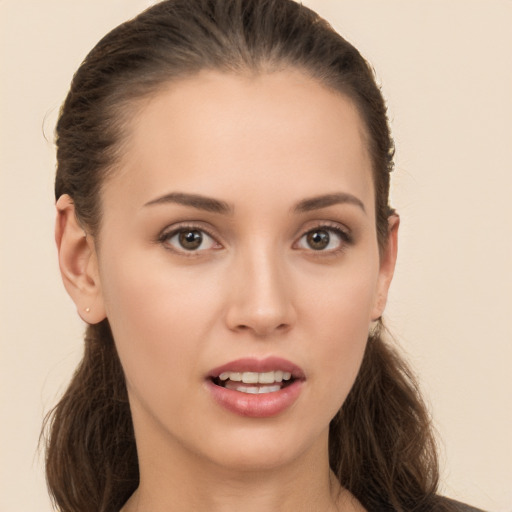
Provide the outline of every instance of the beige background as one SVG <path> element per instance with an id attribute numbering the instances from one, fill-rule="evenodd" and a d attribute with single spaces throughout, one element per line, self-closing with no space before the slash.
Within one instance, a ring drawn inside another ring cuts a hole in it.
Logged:
<path id="1" fill-rule="evenodd" d="M 400 259 L 388 310 L 388 323 L 419 374 L 443 441 L 443 493 L 495 512 L 512 512 L 512 319 L 512 50 L 512 0 L 310 0 L 305 3 L 317 9 L 374 64 L 388 100 L 397 147 L 397 162 L 392 198 L 402 217 Z M 0 425 L 0 512 L 50 512 L 37 442 L 41 420 L 67 382 L 81 353 L 81 324 L 60 282 L 53 240 L 53 198 L 54 153 L 52 135 L 58 109 L 74 71 L 85 54 L 106 31 L 151 3 L 143 0 L 0 0 L 0 173 L 0 265 L 0 386 L 2 414 Z"/>

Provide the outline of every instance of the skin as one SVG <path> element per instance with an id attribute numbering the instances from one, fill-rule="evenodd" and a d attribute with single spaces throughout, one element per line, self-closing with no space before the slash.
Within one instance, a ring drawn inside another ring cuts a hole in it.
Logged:
<path id="1" fill-rule="evenodd" d="M 108 316 L 126 376 L 140 463 L 140 487 L 122 511 L 292 511 L 363 510 L 356 500 L 335 482 L 328 467 L 328 425 L 348 394 L 360 366 L 371 322 L 382 315 L 396 259 L 397 216 L 390 217 L 388 245 L 378 255 L 372 174 L 363 125 L 352 101 L 293 69 L 255 76 L 231 75 L 208 71 L 169 87 L 147 100 L 134 118 L 118 171 L 102 186 L 102 225 L 98 238 L 86 235 L 75 219 L 72 200 L 67 196 L 59 198 L 56 234 L 63 280 L 83 319 L 93 324 Z M 210 369 L 242 357 L 261 357 L 280 356 L 301 367 L 306 377 L 298 399 L 286 411 L 269 418 L 246 418 L 222 408 L 212 398 L 204 383 Z M 231 213 L 225 214 L 158 199 L 169 193 L 195 194 L 226 202 Z M 342 202 L 306 211 L 296 211 L 296 205 L 308 198 L 336 193 L 345 194 Z M 199 250 L 184 250 L 174 233 L 176 228 L 205 230 Z M 325 249 L 313 249 L 307 234 L 318 230 L 331 241 Z M 338 227 L 348 238 L 335 234 Z"/>

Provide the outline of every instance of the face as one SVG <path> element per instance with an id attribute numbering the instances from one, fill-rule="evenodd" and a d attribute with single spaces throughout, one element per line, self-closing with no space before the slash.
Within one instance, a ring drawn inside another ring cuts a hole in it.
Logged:
<path id="1" fill-rule="evenodd" d="M 175 458 L 240 468 L 269 468 L 290 463 L 315 450 L 325 450 L 329 423 L 346 398 L 362 361 L 370 322 L 381 315 L 390 276 L 390 264 L 378 256 L 371 166 L 360 116 L 349 99 L 329 90 L 299 72 L 291 70 L 251 77 L 206 72 L 171 86 L 146 102 L 133 121 L 120 166 L 102 189 L 103 220 L 96 246 L 100 293 L 125 373 L 140 457 L 153 453 L 169 453 Z"/>

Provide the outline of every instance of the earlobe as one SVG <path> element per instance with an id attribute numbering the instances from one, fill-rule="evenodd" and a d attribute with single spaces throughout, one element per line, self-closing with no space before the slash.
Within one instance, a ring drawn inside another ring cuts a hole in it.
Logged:
<path id="1" fill-rule="evenodd" d="M 373 322 L 382 316 L 386 305 L 389 289 L 393 276 L 397 257 L 398 241 L 398 230 L 400 222 L 400 218 L 397 214 L 393 214 L 388 219 L 388 238 L 385 246 L 381 252 L 379 274 L 377 287 L 376 300 L 372 315 Z"/>
<path id="2" fill-rule="evenodd" d="M 69 195 L 65 194 L 58 198 L 56 205 L 57 213 L 55 232 L 55 236 L 58 252 L 60 270 L 64 285 L 68 293 L 74 302 L 81 318 L 88 323 L 93 324 L 100 322 L 106 317 L 99 276 L 97 257 L 93 239 L 84 230 L 76 218 L 74 203 Z"/>

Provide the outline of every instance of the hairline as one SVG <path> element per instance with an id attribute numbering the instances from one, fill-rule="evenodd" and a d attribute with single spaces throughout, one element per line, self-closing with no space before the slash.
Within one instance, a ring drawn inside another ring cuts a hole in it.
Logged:
<path id="1" fill-rule="evenodd" d="M 89 232 L 95 240 L 97 250 L 100 250 L 103 213 L 103 193 L 104 187 L 113 176 L 123 172 L 122 165 L 122 158 L 130 144 L 130 133 L 140 114 L 144 111 L 148 104 L 161 94 L 175 87 L 201 77 L 201 75 L 214 72 L 223 75 L 247 78 L 254 78 L 289 71 L 295 71 L 312 80 L 329 92 L 336 94 L 341 98 L 349 101 L 356 111 L 360 121 L 359 131 L 371 165 L 371 179 L 375 204 L 377 199 L 375 162 L 373 156 L 372 139 L 369 133 L 369 127 L 355 93 L 348 85 L 344 87 L 335 80 L 303 64 L 295 63 L 282 57 L 282 59 L 262 59 L 256 62 L 237 65 L 206 65 L 192 70 L 182 70 L 174 76 L 170 73 L 165 71 L 158 73 L 153 81 L 139 81 L 134 91 L 133 83 L 128 82 L 126 87 L 112 95 L 114 99 L 112 104 L 116 112 L 114 117 L 117 121 L 117 142 L 111 149 L 113 155 L 112 162 L 103 169 L 102 177 L 98 182 L 98 199 L 97 222 L 95 226 L 90 226 Z M 378 219 L 376 215 L 375 219 L 376 227 Z M 377 216 L 377 207 L 374 212 Z"/>

